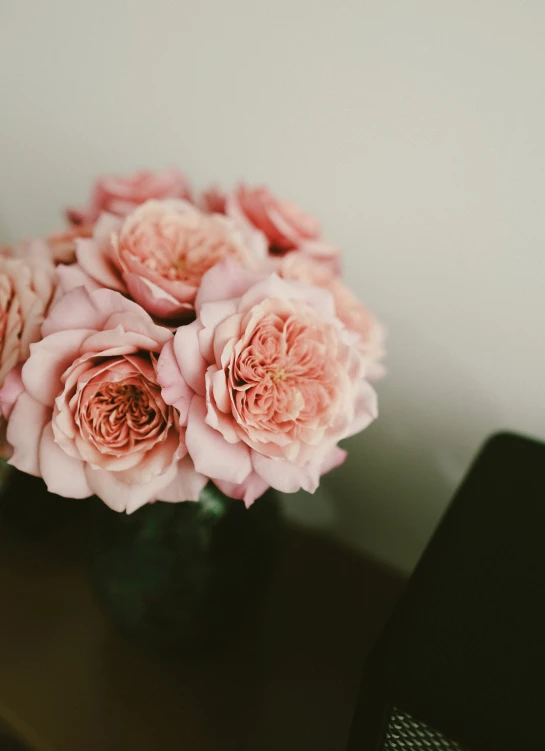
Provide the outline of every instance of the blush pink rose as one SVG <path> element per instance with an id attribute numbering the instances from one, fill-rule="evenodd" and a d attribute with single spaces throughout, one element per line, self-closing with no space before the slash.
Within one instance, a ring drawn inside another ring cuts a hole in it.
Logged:
<path id="1" fill-rule="evenodd" d="M 96 180 L 89 202 L 86 206 L 79 208 L 69 208 L 66 213 L 69 220 L 72 224 L 81 224 L 94 223 L 103 212 L 122 217 L 126 216 L 140 205 L 151 199 L 165 199 L 169 198 L 191 200 L 191 193 L 189 185 L 185 177 L 175 169 L 171 169 L 161 172 L 140 171 L 130 176 L 125 177 L 113 176 L 104 176 Z"/>
<path id="2" fill-rule="evenodd" d="M 170 323 L 179 322 L 193 313 L 194 302 L 202 277 L 207 270 L 220 261 L 230 258 L 240 265 L 257 269 L 266 257 L 266 246 L 263 236 L 254 230 L 226 216 L 205 213 L 189 203 L 182 201 L 148 201 L 123 220 L 104 214 L 96 225 L 93 238 L 89 240 L 78 239 L 76 250 L 78 265 L 59 268 L 58 272 L 65 292 L 83 283 L 87 288 L 106 287 L 130 296 L 155 318 Z"/>
<path id="3" fill-rule="evenodd" d="M 321 239 L 321 227 L 318 220 L 305 212 L 292 202 L 281 199 L 264 186 L 250 187 L 242 183 L 235 192 L 226 199 L 226 213 L 239 219 L 243 218 L 266 236 L 270 254 L 274 256 L 281 256 L 289 252 L 297 251 L 312 259 L 328 265 L 338 273 L 340 264 L 340 250 Z"/>
<path id="4" fill-rule="evenodd" d="M 148 502 L 159 500 L 174 502 L 197 499 L 207 479 L 196 473 L 187 452 L 176 411 L 164 402 L 156 378 L 156 362 L 161 349 L 173 336 L 166 328 L 156 325 L 141 308 L 118 293 L 103 289 L 90 293 L 81 287 L 64 296 L 51 312 L 42 327 L 43 339 L 32 345 L 30 356 L 19 375 L 16 370 L 0 394 L 3 410 L 9 416 L 7 439 L 14 450 L 10 463 L 24 472 L 42 477 L 50 492 L 72 498 L 81 498 L 95 494 L 114 510 L 131 512 Z"/>
<path id="5" fill-rule="evenodd" d="M 163 398 L 179 410 L 181 426 L 187 426 L 186 443 L 197 470 L 212 478 L 222 491 L 250 503 L 270 486 L 286 493 L 302 488 L 312 493 L 318 486 L 320 475 L 343 462 L 345 454 L 336 443 L 364 428 L 377 416 L 376 394 L 364 378 L 364 364 L 352 334 L 337 320 L 332 294 L 320 288 L 282 280 L 277 275 L 263 276 L 226 262 L 210 270 L 203 279 L 196 303 L 197 320 L 177 330 L 174 339 L 166 344 L 159 360 L 158 381 L 163 387 Z"/>
<path id="6" fill-rule="evenodd" d="M 203 274 L 217 263 L 229 257 L 242 266 L 259 268 L 267 254 L 266 243 L 262 234 L 228 217 L 217 214 L 207 214 L 186 201 L 148 201 L 123 220 L 104 213 L 95 226 L 93 238 L 89 240 L 79 239 L 76 243 L 77 264 L 70 266 L 59 266 L 58 272 L 64 292 L 83 284 L 90 290 L 100 287 L 106 287 L 130 296 L 155 318 L 171 324 L 181 321 L 192 315 L 195 299 Z"/>
<path id="7" fill-rule="evenodd" d="M 281 259 L 277 265 L 277 272 L 284 279 L 312 284 L 325 288 L 333 295 L 337 317 L 349 329 L 358 335 L 358 346 L 366 366 L 366 378 L 372 381 L 378 380 L 385 375 L 386 371 L 381 361 L 385 356 L 385 330 L 383 326 L 367 307 L 360 302 L 356 297 L 327 265 L 317 262 L 299 253 L 292 253 Z"/>
<path id="8" fill-rule="evenodd" d="M 278 198 L 265 186 L 250 187 L 242 183 L 232 197 L 233 204 L 243 213 L 251 224 L 262 231 L 266 235 L 270 246 L 281 251 L 287 251 L 295 249 L 306 241 L 318 240 L 321 233 L 321 226 L 317 219 L 304 212 L 294 203 Z"/>
<path id="9" fill-rule="evenodd" d="M 40 328 L 51 305 L 55 294 L 55 282 L 54 267 L 48 256 L 47 249 L 42 256 L 27 251 L 26 256 L 16 257 L 0 256 L 0 386 L 2 386 L 7 374 L 12 367 L 28 358 L 30 345 L 40 338 Z"/>

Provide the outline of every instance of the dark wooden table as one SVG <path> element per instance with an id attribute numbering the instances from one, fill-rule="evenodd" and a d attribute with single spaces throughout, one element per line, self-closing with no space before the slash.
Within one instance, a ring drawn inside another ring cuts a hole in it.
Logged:
<path id="1" fill-rule="evenodd" d="M 239 638 L 221 658 L 180 663 L 167 662 L 136 651 L 120 639 L 97 604 L 84 564 L 82 520 L 43 540 L 31 542 L 0 529 L 0 723 L 8 724 L 37 751 L 179 750 L 198 751 L 343 751 L 346 747 L 364 659 L 397 599 L 403 582 L 397 576 L 322 537 L 296 528 L 289 528 L 258 627 L 241 623 Z"/>

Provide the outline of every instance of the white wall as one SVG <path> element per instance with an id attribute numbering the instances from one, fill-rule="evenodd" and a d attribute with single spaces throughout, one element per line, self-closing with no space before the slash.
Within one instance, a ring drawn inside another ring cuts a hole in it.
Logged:
<path id="1" fill-rule="evenodd" d="M 84 199 L 89 181 L 98 173 L 178 164 L 201 186 L 213 179 L 263 181 L 322 217 L 330 237 L 345 246 L 347 278 L 390 326 L 390 377 L 379 387 L 382 413 L 378 423 L 354 441 L 348 465 L 327 480 L 320 497 L 291 499 L 291 512 L 398 566 L 411 567 L 479 444 L 493 431 L 507 427 L 545 438 L 545 153 L 545 3 L 541 0 L 228 0 L 93 0 L 0 0 L 0 239 L 9 240 L 56 227 L 59 207 Z"/>

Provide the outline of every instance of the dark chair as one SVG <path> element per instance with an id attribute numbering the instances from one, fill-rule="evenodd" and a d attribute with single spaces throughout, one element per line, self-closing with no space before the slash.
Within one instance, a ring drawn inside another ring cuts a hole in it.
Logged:
<path id="1" fill-rule="evenodd" d="M 455 497 L 414 572 L 387 627 L 366 663 L 348 751 L 543 751 L 545 747 L 545 445 L 515 435 L 503 434 L 493 437 L 483 449 Z"/>

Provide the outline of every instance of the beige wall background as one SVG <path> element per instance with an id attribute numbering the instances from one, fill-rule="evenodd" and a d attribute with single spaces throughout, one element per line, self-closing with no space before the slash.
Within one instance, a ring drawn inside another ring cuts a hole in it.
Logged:
<path id="1" fill-rule="evenodd" d="M 87 3 L 70 0 L 0 0 L 0 239 L 7 241 L 54 229 L 60 222 L 59 207 L 83 200 L 90 180 L 99 173 L 178 164 L 200 186 L 217 179 L 227 186 L 240 177 L 267 183 L 321 217 L 329 236 L 344 246 L 346 279 L 389 325 L 389 378 L 379 385 L 381 415 L 377 424 L 352 441 L 347 465 L 329 477 L 317 495 L 288 498 L 289 513 L 397 567 L 411 568 L 475 452 L 488 434 L 506 428 L 545 438 L 545 151 L 545 3 L 541 0 L 278 0 L 269 3 L 252 0 L 96 0 Z"/>

